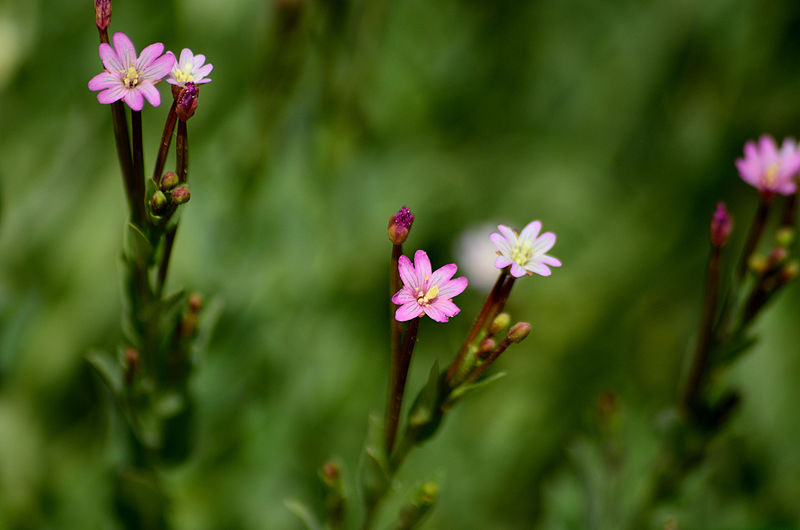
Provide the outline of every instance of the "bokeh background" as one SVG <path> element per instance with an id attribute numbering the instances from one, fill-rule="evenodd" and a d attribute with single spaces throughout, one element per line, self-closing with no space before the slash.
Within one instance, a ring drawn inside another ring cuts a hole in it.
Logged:
<path id="1" fill-rule="evenodd" d="M 388 367 L 387 218 L 404 203 L 418 216 L 406 249 L 426 248 L 435 265 L 457 261 L 474 283 L 457 301 L 464 311 L 447 325 L 423 322 L 409 387 L 415 393 L 434 359 L 448 363 L 482 301 L 480 262 L 463 255 L 464 233 L 496 221 L 520 227 L 536 218 L 559 236 L 553 251 L 565 264 L 550 277 L 519 281 L 509 307 L 516 318 L 532 321 L 534 333 L 499 362 L 507 377 L 456 407 L 436 439 L 412 454 L 399 476 L 398 494 L 384 507 L 382 525 L 390 524 L 404 495 L 425 478 L 441 479 L 441 498 L 425 527 L 442 529 L 615 527 L 639 497 L 656 449 L 658 412 L 673 401 L 700 312 L 708 221 L 716 200 L 726 199 L 737 223 L 735 249 L 755 209 L 756 194 L 738 179 L 733 164 L 747 138 L 800 134 L 800 4 L 792 1 L 678 0 L 667 2 L 564 0 L 520 1 L 408 0 L 114 1 L 111 31 L 125 31 L 139 48 L 158 40 L 177 53 L 184 46 L 205 54 L 215 67 L 190 126 L 192 200 L 183 214 L 169 286 L 194 289 L 223 304 L 222 316 L 192 384 L 199 406 L 193 457 L 163 475 L 172 497 L 169 520 L 179 529 L 290 529 L 302 527 L 282 503 L 287 497 L 321 505 L 317 466 L 334 455 L 343 463 L 349 494 L 357 500 L 357 464 L 369 412 L 383 410 Z M 113 348 L 121 339 L 118 271 L 126 209 L 107 111 L 85 85 L 100 68 L 91 1 L 2 0 L 0 12 L 0 528 L 117 528 L 111 498 L 120 427 L 107 392 L 82 359 L 89 347 Z M 796 412 L 800 394 L 800 287 L 793 285 L 757 324 L 762 341 L 723 380 L 741 389 L 744 404 L 703 467 L 688 480 L 679 497 L 658 509 L 653 521 L 673 521 L 683 528 L 800 527 L 800 423 Z M 151 165 L 167 108 L 145 109 L 146 164 Z M 592 442 L 611 429 L 611 442 Z"/>

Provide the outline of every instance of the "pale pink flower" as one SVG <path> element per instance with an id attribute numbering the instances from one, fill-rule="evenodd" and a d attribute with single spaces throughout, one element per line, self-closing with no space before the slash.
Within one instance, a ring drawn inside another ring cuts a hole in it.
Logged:
<path id="1" fill-rule="evenodd" d="M 502 269 L 511 265 L 510 271 L 512 276 L 517 277 L 536 274 L 547 276 L 552 275 L 549 266 L 556 267 L 562 266 L 560 260 L 545 253 L 555 245 L 556 237 L 554 233 L 549 232 L 539 235 L 541 228 L 541 221 L 533 221 L 526 226 L 519 235 L 508 227 L 504 225 L 498 225 L 499 233 L 492 233 L 490 237 L 498 251 L 499 256 L 495 259 L 495 267 Z"/>
<path id="2" fill-rule="evenodd" d="M 401 306 L 396 310 L 395 317 L 397 321 L 407 321 L 425 315 L 438 322 L 447 322 L 449 318 L 459 313 L 460 309 L 452 302 L 452 298 L 464 291 L 468 282 L 466 277 L 451 279 L 457 270 L 456 264 L 448 264 L 431 273 L 431 264 L 425 251 L 419 250 L 415 253 L 413 265 L 410 259 L 405 256 L 400 256 L 398 266 L 401 279 L 404 285 L 392 298 L 392 302 Z"/>
<path id="3" fill-rule="evenodd" d="M 796 142 L 790 138 L 785 139 L 780 149 L 773 138 L 767 135 L 762 135 L 758 142 L 748 141 L 744 148 L 744 158 L 737 159 L 735 163 L 742 179 L 763 193 L 770 194 L 778 193 L 784 195 L 793 195 L 797 190 L 796 178 L 800 167 L 800 151 Z"/>
<path id="4" fill-rule="evenodd" d="M 99 54 L 106 70 L 90 80 L 88 86 L 91 91 L 100 91 L 96 97 L 100 103 L 109 104 L 122 99 L 132 110 L 139 111 L 144 107 L 144 98 L 155 107 L 160 106 L 160 95 L 154 84 L 158 82 L 172 69 L 175 59 L 171 54 L 162 55 L 164 47 L 162 43 L 155 43 L 144 48 L 138 58 L 135 48 L 129 38 L 124 33 L 115 33 L 112 39 L 115 47 L 103 42 L 99 47 Z"/>
<path id="5" fill-rule="evenodd" d="M 183 87 L 186 83 L 191 82 L 197 85 L 211 82 L 213 80 L 205 77 L 214 69 L 212 64 L 204 64 L 206 59 L 205 55 L 200 54 L 194 55 L 191 50 L 184 48 L 181 52 L 180 56 L 173 66 L 170 73 L 166 76 L 166 81 L 170 84 Z M 168 55 L 174 56 L 170 51 Z"/>

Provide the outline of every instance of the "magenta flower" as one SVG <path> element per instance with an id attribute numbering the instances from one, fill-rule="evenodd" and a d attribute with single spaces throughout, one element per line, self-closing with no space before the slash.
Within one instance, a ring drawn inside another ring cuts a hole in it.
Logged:
<path id="1" fill-rule="evenodd" d="M 181 53 L 178 61 L 176 61 L 166 79 L 169 84 L 175 85 L 183 87 L 186 83 L 191 82 L 197 85 L 211 82 L 211 79 L 206 77 L 213 69 L 213 64 L 204 64 L 206 58 L 203 54 L 194 55 L 191 50 L 184 48 Z M 171 51 L 167 54 L 174 57 Z"/>
<path id="2" fill-rule="evenodd" d="M 395 317 L 398 321 L 408 321 L 426 314 L 432 319 L 438 322 L 447 322 L 449 318 L 459 313 L 460 309 L 452 302 L 452 298 L 464 291 L 468 282 L 466 277 L 451 279 L 457 269 L 456 264 L 449 264 L 442 267 L 432 273 L 429 258 L 423 250 L 417 250 L 414 257 L 414 264 L 405 256 L 400 256 L 398 266 L 401 279 L 404 285 L 392 298 L 392 302 L 401 306 L 396 310 Z"/>
<path id="3" fill-rule="evenodd" d="M 560 260 L 545 253 L 555 245 L 556 237 L 554 233 L 549 232 L 539 235 L 541 228 L 541 221 L 533 221 L 526 226 L 519 235 L 508 227 L 504 225 L 498 225 L 499 233 L 492 233 L 490 237 L 499 253 L 494 266 L 501 269 L 510 266 L 512 276 L 517 277 L 536 274 L 547 276 L 552 275 L 549 266 L 556 267 L 562 266 Z"/>
<path id="4" fill-rule="evenodd" d="M 100 103 L 109 104 L 122 99 L 132 110 L 139 111 L 144 107 L 144 98 L 155 107 L 160 106 L 160 95 L 154 84 L 158 82 L 172 69 L 175 59 L 171 54 L 162 55 L 164 47 L 162 43 L 155 43 L 143 49 L 138 58 L 135 48 L 129 38 L 124 33 L 115 33 L 113 37 L 114 47 L 106 43 L 99 44 L 99 54 L 106 70 L 92 78 L 87 85 L 91 91 L 100 91 L 96 97 Z"/>
<path id="5" fill-rule="evenodd" d="M 770 195 L 777 193 L 784 195 L 793 195 L 797 190 L 796 177 L 800 167 L 800 151 L 796 142 L 790 138 L 785 139 L 780 149 L 773 138 L 767 135 L 762 135 L 758 142 L 748 141 L 744 148 L 744 158 L 737 159 L 735 163 L 742 179 L 763 193 Z"/>

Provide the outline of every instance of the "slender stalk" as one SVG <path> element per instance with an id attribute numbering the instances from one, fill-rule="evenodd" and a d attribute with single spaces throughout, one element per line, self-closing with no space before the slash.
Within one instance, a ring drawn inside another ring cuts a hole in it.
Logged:
<path id="1" fill-rule="evenodd" d="M 178 120 L 178 130 L 176 142 L 176 164 L 177 168 L 176 172 L 181 184 L 186 183 L 188 176 L 188 134 L 186 121 L 182 120 Z"/>
<path id="2" fill-rule="evenodd" d="M 390 302 L 390 327 L 391 361 L 390 384 L 387 399 L 387 407 L 385 417 L 384 431 L 386 440 L 386 452 L 390 455 L 396 433 L 398 418 L 393 418 L 393 414 L 399 414 L 399 411 L 395 411 L 395 393 L 400 374 L 399 375 L 401 361 L 400 357 L 401 323 L 395 318 L 393 306 Z M 402 253 L 402 244 L 393 244 L 390 266 L 390 295 L 393 295 L 401 289 L 401 279 L 399 273 L 399 258 Z M 399 399 L 402 403 L 402 394 Z"/>
<path id="3" fill-rule="evenodd" d="M 716 312 L 719 294 L 721 258 L 721 248 L 713 245 L 707 268 L 707 280 L 704 303 L 697 345 L 689 375 L 682 399 L 681 404 L 684 410 L 690 415 L 693 411 L 707 372 L 709 355 L 711 350 L 714 327 L 714 319 Z"/>
<path id="4" fill-rule="evenodd" d="M 174 131 L 177 118 L 176 108 L 178 103 L 174 100 L 173 101 L 166 120 L 156 161 L 152 177 L 154 182 L 158 184 L 162 175 Z"/>
<path id="5" fill-rule="evenodd" d="M 495 284 L 487 297 L 485 303 L 468 334 L 457 355 L 455 360 L 448 370 L 446 377 L 446 381 L 450 382 L 455 375 L 468 350 L 470 345 L 478 335 L 487 320 L 488 316 L 496 305 L 503 289 L 503 285 L 508 275 L 508 268 L 502 270 Z"/>
<path id="6" fill-rule="evenodd" d="M 513 342 L 506 338 L 496 348 L 485 361 L 482 362 L 467 378 L 462 384 L 467 384 L 471 383 L 480 377 L 490 366 L 508 347 Z"/>
<path id="7" fill-rule="evenodd" d="M 130 139 L 126 115 L 124 108 L 124 104 L 120 101 L 110 104 L 114 132 L 116 149 L 123 178 L 123 182 L 130 211 L 132 216 L 135 209 L 135 185 L 133 177 L 132 160 Z"/>
<path id="8" fill-rule="evenodd" d="M 763 233 L 768 215 L 770 205 L 772 201 L 772 197 L 762 194 L 761 199 L 748 235 L 737 270 L 737 276 L 739 280 L 743 280 L 748 268 L 748 262 L 752 254 L 756 249 Z"/>
<path id="9" fill-rule="evenodd" d="M 406 381 L 414 347 L 416 343 L 419 326 L 421 318 L 416 318 L 410 321 L 397 356 L 397 362 L 392 364 L 392 372 L 389 397 L 387 408 L 385 427 L 386 445 L 387 454 L 390 454 L 394 444 L 400 416 Z"/>
<path id="10" fill-rule="evenodd" d="M 132 172 L 130 186 L 130 199 L 132 204 L 131 211 L 132 219 L 137 226 L 143 227 L 146 219 L 144 205 L 144 176 L 143 155 L 142 124 L 141 111 L 135 111 L 131 110 L 132 138 Z"/>

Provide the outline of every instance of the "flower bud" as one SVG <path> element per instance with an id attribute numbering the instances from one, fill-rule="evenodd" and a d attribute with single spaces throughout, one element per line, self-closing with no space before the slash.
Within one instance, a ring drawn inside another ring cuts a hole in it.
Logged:
<path id="1" fill-rule="evenodd" d="M 161 179 L 160 186 L 161 191 L 168 191 L 174 188 L 178 185 L 179 181 L 177 174 L 171 171 L 164 174 Z"/>
<path id="2" fill-rule="evenodd" d="M 489 329 L 489 333 L 493 335 L 506 328 L 510 325 L 511 319 L 510 315 L 504 312 L 497 315 L 493 321 Z"/>
<path id="3" fill-rule="evenodd" d="M 139 363 L 140 359 L 139 352 L 134 348 L 127 348 L 124 352 L 124 376 L 127 384 L 131 384 L 139 369 Z"/>
<path id="4" fill-rule="evenodd" d="M 339 466 L 335 463 L 331 461 L 326 461 L 320 469 L 320 477 L 324 484 L 330 487 L 334 486 L 338 483 L 340 475 L 340 470 Z"/>
<path id="5" fill-rule="evenodd" d="M 795 279 L 800 271 L 800 264 L 795 260 L 793 260 L 788 263 L 784 265 L 780 272 L 779 278 L 779 282 L 783 284 L 787 283 Z"/>
<path id="6" fill-rule="evenodd" d="M 788 250 L 785 248 L 779 247 L 772 250 L 769 255 L 767 259 L 768 263 L 768 268 L 772 268 L 776 267 L 784 262 L 788 257 Z"/>
<path id="7" fill-rule="evenodd" d="M 202 308 L 204 303 L 202 295 L 199 293 L 193 293 L 189 295 L 188 302 L 188 310 L 193 313 L 199 313 Z"/>
<path id="8" fill-rule="evenodd" d="M 172 191 L 171 196 L 171 200 L 172 204 L 176 205 L 180 205 L 185 203 L 189 201 L 190 197 L 190 192 L 188 188 L 184 186 L 179 186 Z"/>
<path id="9" fill-rule="evenodd" d="M 111 14 L 111 0 L 95 0 L 96 24 L 97 28 L 102 31 L 106 30 L 110 22 Z"/>
<path id="10" fill-rule="evenodd" d="M 484 359 L 486 358 L 496 349 L 497 345 L 495 340 L 491 338 L 486 338 L 480 343 L 478 352 L 477 354 L 479 358 Z"/>
<path id="11" fill-rule="evenodd" d="M 194 83 L 188 82 L 180 91 L 176 99 L 177 104 L 176 109 L 177 116 L 181 120 L 186 121 L 194 115 L 195 110 L 197 107 L 199 92 Z"/>
<path id="12" fill-rule="evenodd" d="M 724 202 L 719 202 L 712 217 L 710 229 L 710 237 L 711 243 L 714 247 L 719 248 L 723 247 L 727 242 L 732 230 L 732 219 L 725 206 Z"/>
<path id="13" fill-rule="evenodd" d="M 402 244 L 406 239 L 410 230 L 414 220 L 414 216 L 408 208 L 404 206 L 390 218 L 388 228 L 389 239 L 396 245 Z"/>
<path id="14" fill-rule="evenodd" d="M 168 204 L 167 197 L 161 190 L 157 190 L 154 194 L 151 201 L 152 212 L 156 215 L 161 215 L 166 212 Z"/>
<path id="15" fill-rule="evenodd" d="M 527 337 L 531 330 L 531 325 L 526 322 L 518 322 L 509 329 L 507 337 L 510 342 L 519 343 Z"/>

